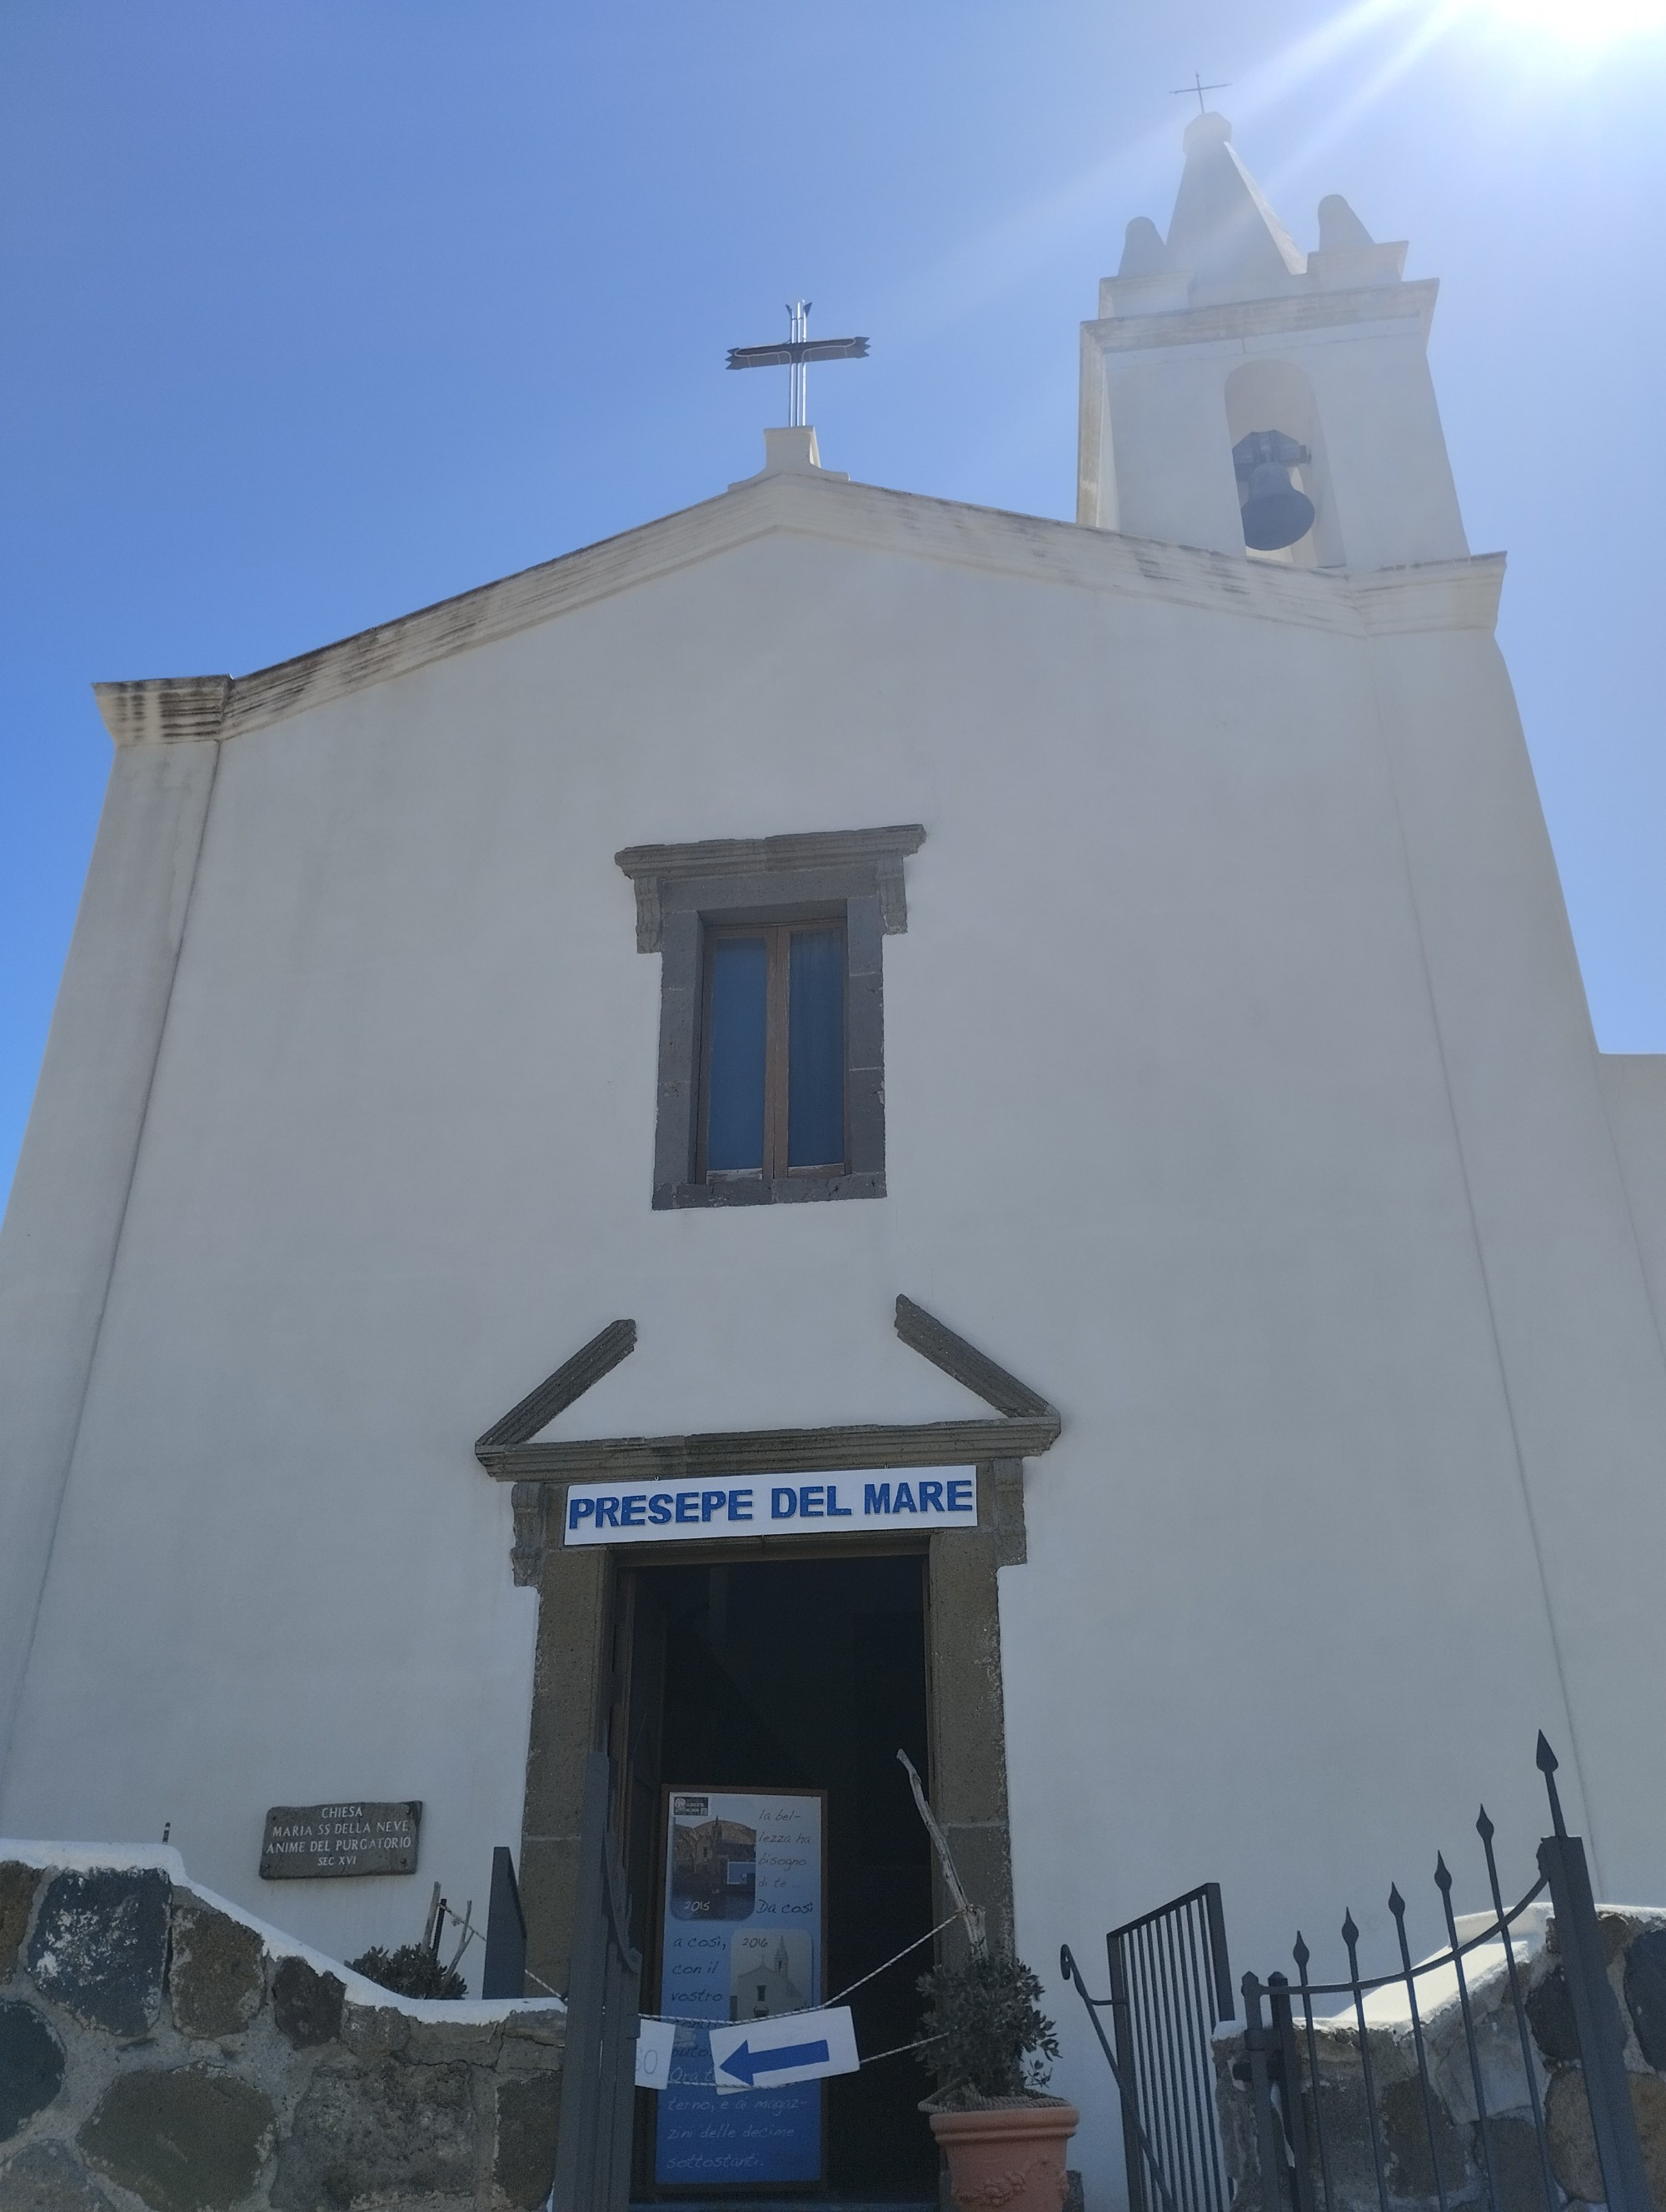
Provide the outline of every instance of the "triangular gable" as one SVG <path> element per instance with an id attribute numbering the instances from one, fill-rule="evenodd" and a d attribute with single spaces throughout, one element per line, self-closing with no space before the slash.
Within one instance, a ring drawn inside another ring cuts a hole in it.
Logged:
<path id="1" fill-rule="evenodd" d="M 474 1449 L 481 1465 L 497 1480 L 543 1482 L 615 1479 L 696 1480 L 707 1474 L 966 1464 L 1031 1456 L 1048 1450 L 1061 1430 L 1061 1416 L 1048 1401 L 906 1297 L 897 1297 L 895 1330 L 902 1341 L 994 1410 L 996 1418 L 731 1431 L 671 1436 L 537 1440 L 555 1417 L 631 1353 L 637 1341 L 635 1321 L 619 1320 L 608 1325 L 481 1436 Z"/>
<path id="2" fill-rule="evenodd" d="M 94 684 L 96 701 L 112 738 L 121 744 L 230 739 L 521 631 L 761 539 L 783 533 L 1037 582 L 1284 620 L 1357 635 L 1362 624 L 1352 592 L 1365 581 L 1244 562 L 1210 551 L 844 481 L 831 471 L 780 471 L 743 481 L 720 496 L 272 666 L 236 678 L 221 674 Z"/>

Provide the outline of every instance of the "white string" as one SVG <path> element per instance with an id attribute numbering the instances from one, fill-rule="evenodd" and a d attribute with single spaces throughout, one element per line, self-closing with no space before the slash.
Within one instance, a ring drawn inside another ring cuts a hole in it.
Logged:
<path id="1" fill-rule="evenodd" d="M 862 2065 L 868 2065 L 891 2056 L 923 2048 L 938 2040 L 944 2039 L 944 2035 L 939 2033 L 866 2057 L 860 2061 Z"/>
<path id="2" fill-rule="evenodd" d="M 838 1996 L 828 2001 L 830 2005 L 837 2005 L 862 1986 L 934 1937 L 962 1917 L 958 1911 L 950 1915 L 941 1923 L 857 1981 L 848 1985 Z"/>

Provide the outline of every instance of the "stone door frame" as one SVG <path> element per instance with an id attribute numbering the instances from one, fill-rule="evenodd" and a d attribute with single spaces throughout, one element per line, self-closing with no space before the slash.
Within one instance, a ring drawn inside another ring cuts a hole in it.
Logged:
<path id="1" fill-rule="evenodd" d="M 753 1544 L 631 1546 L 623 1559 L 611 1548 L 548 1547 L 544 1555 L 519 1874 L 531 1972 L 548 1990 L 566 1990 L 574 1934 L 585 1760 L 603 1741 L 614 1692 L 614 1595 L 619 1565 L 732 1564 L 787 1558 L 848 1559 L 863 1556 L 854 1543 Z M 966 1889 L 984 1908 L 993 1938 L 1012 1944 L 1012 1900 L 997 1570 L 1025 1559 L 1021 1462 L 992 1462 L 977 1468 L 978 1527 L 935 1532 L 927 1536 L 927 1677 L 932 1800 Z M 949 1910 L 939 1896 L 936 1917 Z"/>
<path id="2" fill-rule="evenodd" d="M 1062 1424 L 1050 1403 L 903 1296 L 897 1297 L 895 1325 L 904 1342 L 993 1407 L 998 1419 L 554 1443 L 532 1441 L 557 1413 L 635 1349 L 635 1322 L 612 1322 L 480 1438 L 475 1452 L 489 1476 L 513 1484 L 514 1580 L 540 1592 L 519 1875 L 530 1974 L 540 1992 L 566 1990 L 572 1954 L 585 1761 L 603 1741 L 615 1692 L 614 1607 L 617 1553 L 614 1547 L 567 1547 L 559 1540 L 569 1482 L 603 1480 L 699 1480 L 702 1475 L 860 1471 L 971 1465 L 976 1471 L 977 1526 L 932 1532 L 926 1537 L 928 1714 L 933 1803 L 966 1889 L 984 1908 L 992 1936 L 1012 1944 L 1012 1882 L 1006 1767 L 998 1571 L 1025 1561 L 1024 1461 L 1049 1450 Z M 853 1554 L 851 1543 L 755 1540 L 629 1546 L 630 1565 Z M 946 1917 L 938 1875 L 937 1918 Z"/>

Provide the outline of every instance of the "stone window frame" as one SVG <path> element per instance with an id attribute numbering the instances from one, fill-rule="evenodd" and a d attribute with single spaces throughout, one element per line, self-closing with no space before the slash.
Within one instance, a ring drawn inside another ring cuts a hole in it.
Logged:
<path id="1" fill-rule="evenodd" d="M 637 951 L 660 951 L 662 964 L 653 1205 L 658 1211 L 885 1196 L 882 939 L 908 927 L 903 862 L 926 839 L 921 824 L 903 824 L 860 830 L 626 848 L 614 860 L 635 888 Z M 838 1176 L 707 1182 L 696 1179 L 704 940 L 708 925 L 788 921 L 833 914 L 843 916 L 847 960 L 846 1085 L 847 1170 Z"/>

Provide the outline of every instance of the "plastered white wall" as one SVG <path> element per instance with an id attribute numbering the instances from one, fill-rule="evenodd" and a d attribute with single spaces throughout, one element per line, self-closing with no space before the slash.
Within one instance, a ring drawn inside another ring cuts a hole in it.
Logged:
<path id="1" fill-rule="evenodd" d="M 38 1619 L 39 1600 L 73 1450 L 182 935 L 217 751 L 213 742 L 128 749 L 115 758 L 31 1116 L 0 1232 L 0 1773 Z"/>
<path id="2" fill-rule="evenodd" d="M 1170 596 L 862 543 L 860 488 L 822 487 L 839 528 L 785 530 L 226 742 L 0 1809 L 11 1832 L 173 1838 L 212 1887 L 338 1955 L 416 1932 L 432 1879 L 483 1900 L 493 1844 L 518 1839 L 536 1599 L 509 1583 L 510 1502 L 473 1462 L 471 1439 L 607 1320 L 635 1317 L 640 1349 L 556 1425 L 563 1436 L 937 1416 L 970 1402 L 894 1339 L 891 1307 L 903 1290 L 1060 1405 L 1065 1433 L 1027 1475 L 1030 1561 L 1000 1576 L 1019 1939 L 1056 1993 L 1056 1951 L 1207 1877 L 1223 1881 L 1236 1968 L 1276 1965 L 1299 1923 L 1320 1954 L 1347 1904 L 1377 1942 L 1389 1883 L 1461 1851 L 1482 1796 L 1499 1824 L 1505 1879 L 1524 1888 L 1541 1820 L 1531 1747 L 1546 1727 L 1609 1887 L 1666 1896 L 1666 1833 L 1651 1734 L 1666 1665 L 1654 1565 L 1665 1536 L 1656 1449 L 1666 1379 L 1614 1161 L 1578 979 L 1506 679 L 1487 627 L 1395 634 L 1299 618 L 1198 556 Z M 679 1214 L 649 1210 L 660 961 L 638 954 L 620 846 L 920 820 L 905 934 L 885 940 L 887 1200 Z M 266 1805 L 355 1795 L 424 1799 L 416 1881 L 264 1887 L 253 1873 Z M 1093 2203 L 1122 2188 L 1102 2062 L 1057 1995 Z"/>
<path id="3" fill-rule="evenodd" d="M 1633 1230 L 1657 1326 L 1666 1311 L 1666 1055 L 1604 1054 L 1599 1060 L 1598 1069 Z"/>
<path id="4" fill-rule="evenodd" d="M 1243 550 L 1243 534 L 1231 453 L 1225 395 L 1227 378 L 1244 357 L 1240 348 L 1217 346 L 1102 355 L 1109 465 L 1099 475 L 1098 511 L 1089 518 L 1100 527 L 1236 555 Z"/>
<path id="5" fill-rule="evenodd" d="M 1460 557 L 1468 550 L 1425 349 L 1425 332 L 1402 325 L 1384 331 L 1344 329 L 1322 333 L 1316 343 L 1289 350 L 1311 380 L 1335 502 L 1335 520 L 1347 565 L 1359 570 Z"/>

